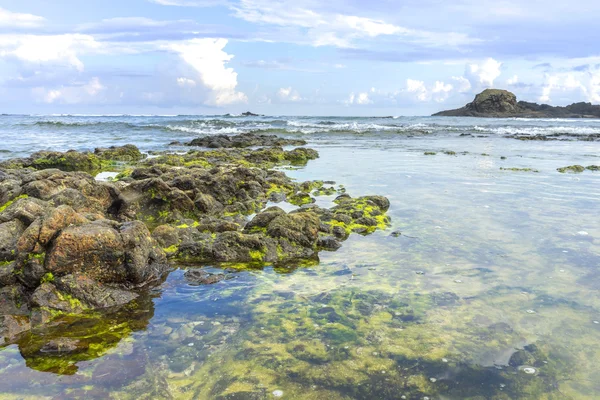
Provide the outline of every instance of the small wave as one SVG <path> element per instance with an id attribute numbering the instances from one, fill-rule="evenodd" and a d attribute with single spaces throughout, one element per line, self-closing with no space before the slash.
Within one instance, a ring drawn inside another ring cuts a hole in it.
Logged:
<path id="1" fill-rule="evenodd" d="M 175 126 L 171 125 L 167 125 L 165 128 L 166 130 L 182 132 L 187 133 L 201 134 L 205 135 L 218 134 L 238 134 L 244 132 L 238 128 L 234 127 L 227 127 L 219 129 L 209 129 L 202 127 Z"/>
<path id="2" fill-rule="evenodd" d="M 529 135 L 533 136 L 538 135 L 553 135 L 557 134 L 578 135 L 600 134 L 600 128 L 586 127 L 564 126 L 538 127 L 521 127 L 512 126 L 508 127 L 502 127 L 487 129 L 492 133 L 509 136 L 514 135 Z"/>

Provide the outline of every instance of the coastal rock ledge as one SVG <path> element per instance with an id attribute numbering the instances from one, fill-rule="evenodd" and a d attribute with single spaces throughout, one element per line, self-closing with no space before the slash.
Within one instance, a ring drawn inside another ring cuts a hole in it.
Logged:
<path id="1" fill-rule="evenodd" d="M 516 117 L 523 118 L 600 118 L 600 105 L 594 105 L 584 102 L 574 103 L 565 107 L 553 106 L 522 101 L 517 101 L 516 95 L 506 90 L 492 89 L 487 89 L 477 95 L 473 101 L 458 109 L 442 111 L 432 115 L 435 116 L 451 116 L 474 117 L 503 118 L 512 118 Z"/>
<path id="2" fill-rule="evenodd" d="M 303 143 L 262 135 L 217 137 L 219 149 L 191 150 L 184 154 L 165 151 L 146 158 L 134 145 L 84 152 L 38 152 L 29 157 L 0 161 L 0 347 L 14 343 L 32 342 L 26 332 L 71 325 L 78 320 L 91 318 L 99 323 L 109 314 L 121 321 L 119 311 L 128 310 L 125 315 L 143 304 L 151 288 L 160 284 L 173 268 L 200 267 L 189 279 L 202 284 L 214 284 L 237 271 L 272 266 L 286 269 L 318 264 L 319 251 L 336 251 L 351 234 L 366 235 L 388 227 L 390 220 L 386 213 L 390 205 L 388 199 L 378 195 L 351 197 L 342 186 L 330 181 L 296 182 L 279 169 L 301 167 L 320 156 L 315 150 L 303 147 L 285 151 L 280 145 Z M 91 175 L 105 171 L 119 174 L 109 181 L 98 181 Z M 331 206 L 327 209 L 316 204 L 316 196 L 328 196 Z M 229 275 L 208 273 L 202 270 L 206 266 L 227 271 Z M 49 344 L 40 336 L 38 348 Z M 198 142 L 207 146 L 214 143 L 200 138 Z M 258 149 L 244 148 L 249 143 Z"/>

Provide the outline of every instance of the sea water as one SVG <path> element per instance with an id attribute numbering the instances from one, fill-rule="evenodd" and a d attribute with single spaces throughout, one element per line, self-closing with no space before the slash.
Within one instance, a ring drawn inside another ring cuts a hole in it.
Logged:
<path id="1" fill-rule="evenodd" d="M 575 164 L 600 166 L 600 121 L 406 117 L 388 118 L 185 116 L 0 116 L 0 158 L 22 157 L 40 149 L 83 150 L 133 143 L 145 152 L 189 149 L 181 144 L 201 135 L 261 132 L 305 139 L 321 156 L 303 168 L 284 171 L 297 180 L 333 180 L 353 196 L 380 194 L 390 198 L 392 227 L 368 236 L 352 235 L 337 252 L 320 252 L 320 263 L 287 268 L 247 269 L 230 273 L 232 278 L 209 286 L 195 286 L 184 277 L 186 269 L 218 267 L 209 265 L 179 265 L 163 285 L 129 308 L 102 318 L 74 319 L 70 325 L 36 333 L 0 350 L 0 397 L 13 398 L 358 399 L 594 399 L 600 396 L 600 173 L 560 174 L 557 168 Z M 65 356 L 44 352 L 43 342 L 63 337 L 95 343 L 91 348 Z M 319 197 L 319 204 L 327 206 L 334 197 Z M 522 140 L 540 134 L 551 140 Z"/>

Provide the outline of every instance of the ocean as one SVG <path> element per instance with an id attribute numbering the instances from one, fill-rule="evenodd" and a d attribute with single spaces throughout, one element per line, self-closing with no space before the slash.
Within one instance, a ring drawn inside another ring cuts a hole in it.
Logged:
<path id="1" fill-rule="evenodd" d="M 214 285 L 194 286 L 183 274 L 199 265 L 179 265 L 163 285 L 101 327 L 74 320 L 69 332 L 46 332 L 85 340 L 94 335 L 108 335 L 103 348 L 69 357 L 40 356 L 39 347 L 10 345 L 0 350 L 0 395 L 4 398 L 102 398 L 271 399 L 600 399 L 600 172 L 561 173 L 556 169 L 571 165 L 600 165 L 600 120 L 500 119 L 425 117 L 355 118 L 341 117 L 141 116 L 20 116 L 0 116 L 0 159 L 25 156 L 39 150 L 84 150 L 133 143 L 145 152 L 190 150 L 183 143 L 202 135 L 258 132 L 305 139 L 321 156 L 302 168 L 286 169 L 285 173 L 299 181 L 321 179 L 340 185 L 352 196 L 379 194 L 390 198 L 392 227 L 366 236 L 352 235 L 337 252 L 320 252 L 318 264 L 286 269 L 274 267 L 244 270 L 231 279 Z M 336 196 L 320 196 L 317 204 L 328 207 Z M 54 374 L 47 363 L 60 365 Z M 41 339 L 31 335 L 29 344 Z"/>

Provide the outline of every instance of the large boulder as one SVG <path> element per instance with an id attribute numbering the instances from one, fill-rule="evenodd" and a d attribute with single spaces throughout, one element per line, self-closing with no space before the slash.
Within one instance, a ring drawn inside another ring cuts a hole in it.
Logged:
<path id="1" fill-rule="evenodd" d="M 319 236 L 320 222 L 319 218 L 315 213 L 309 212 L 280 215 L 275 218 L 268 224 L 266 233 L 271 237 L 285 239 L 290 242 L 301 246 L 310 248 L 314 247 Z"/>
<path id="2" fill-rule="evenodd" d="M 78 272 L 85 274 L 89 277 L 103 283 L 116 283 L 129 286 L 140 286 L 159 279 L 167 270 L 166 256 L 152 238 L 148 229 L 143 223 L 137 221 L 120 224 L 115 222 L 101 220 L 77 226 L 70 226 L 63 230 L 50 245 L 46 258 L 45 269 L 56 275 L 65 275 Z"/>
<path id="3" fill-rule="evenodd" d="M 58 293 L 61 293 L 63 298 L 77 299 L 75 303 L 79 302 L 85 309 L 101 309 L 114 307 L 124 305 L 137 298 L 139 296 L 132 291 L 111 287 L 96 281 L 84 274 L 76 273 L 57 278 L 54 282 L 54 286 Z"/>
<path id="4" fill-rule="evenodd" d="M 0 262 L 11 261 L 16 258 L 17 239 L 18 239 L 25 229 L 23 223 L 17 220 L 13 220 L 9 222 L 0 223 Z"/>

